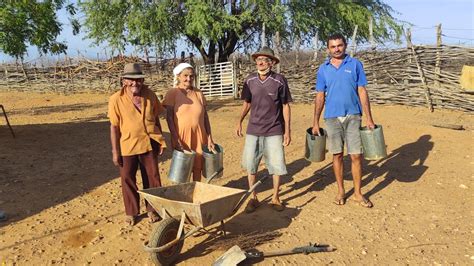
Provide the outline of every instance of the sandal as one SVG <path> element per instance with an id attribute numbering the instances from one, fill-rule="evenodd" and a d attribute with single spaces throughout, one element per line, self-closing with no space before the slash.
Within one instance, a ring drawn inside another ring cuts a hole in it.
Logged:
<path id="1" fill-rule="evenodd" d="M 126 225 L 133 226 L 137 223 L 137 216 L 133 216 L 127 215 L 125 221 L 128 224 Z"/>
<path id="2" fill-rule="evenodd" d="M 254 212 L 259 205 L 259 201 L 256 199 L 250 199 L 245 209 L 245 210 L 246 213 L 250 213 Z"/>
<path id="3" fill-rule="evenodd" d="M 273 210 L 274 209 L 276 211 L 280 212 L 284 210 L 285 208 L 285 206 L 280 202 L 277 203 L 273 202 L 271 203 L 270 204 Z"/>
<path id="4" fill-rule="evenodd" d="M 364 197 L 363 198 L 362 200 L 358 200 L 354 199 L 352 200 L 354 201 L 360 205 L 361 206 L 367 208 L 371 208 L 373 207 L 373 203 L 368 199 Z"/>
<path id="5" fill-rule="evenodd" d="M 342 198 L 336 197 L 334 201 L 333 202 L 334 204 L 339 205 L 345 205 L 346 201 L 345 198 Z"/>
<path id="6" fill-rule="evenodd" d="M 149 217 L 149 222 L 152 223 L 153 223 L 157 222 L 161 220 L 161 218 L 156 212 L 152 211 L 151 211 L 147 213 L 148 219 Z"/>

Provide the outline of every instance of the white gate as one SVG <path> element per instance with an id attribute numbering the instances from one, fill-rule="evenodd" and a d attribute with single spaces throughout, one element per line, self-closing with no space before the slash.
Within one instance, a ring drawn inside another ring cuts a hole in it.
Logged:
<path id="1" fill-rule="evenodd" d="M 224 62 L 222 63 L 213 64 L 207 65 L 203 65 L 199 67 L 198 80 L 198 87 L 203 93 L 207 97 L 237 97 L 237 87 L 234 66 L 231 62 Z"/>

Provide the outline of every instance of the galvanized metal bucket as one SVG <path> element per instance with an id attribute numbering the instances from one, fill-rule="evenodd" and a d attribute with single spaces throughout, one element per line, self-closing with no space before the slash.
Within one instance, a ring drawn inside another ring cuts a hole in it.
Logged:
<path id="1" fill-rule="evenodd" d="M 207 145 L 203 146 L 203 175 L 208 183 L 213 179 L 223 177 L 223 158 L 224 150 L 222 146 L 215 144 L 215 153 L 208 149 Z"/>
<path id="2" fill-rule="evenodd" d="M 367 160 L 378 160 L 383 158 L 387 156 L 386 146 L 385 144 L 382 126 L 380 125 L 375 125 L 375 128 L 372 130 L 365 127 L 361 127 L 360 130 L 363 149 L 364 158 Z"/>
<path id="3" fill-rule="evenodd" d="M 305 157 L 306 160 L 313 162 L 320 162 L 325 160 L 326 146 L 326 135 L 323 129 L 324 128 L 320 128 L 320 135 L 313 135 L 312 132 L 312 128 L 308 128 L 306 131 Z"/>
<path id="4" fill-rule="evenodd" d="M 194 164 L 195 152 L 186 150 L 182 151 L 174 150 L 168 175 L 168 179 L 177 184 L 189 182 L 193 167 Z"/>

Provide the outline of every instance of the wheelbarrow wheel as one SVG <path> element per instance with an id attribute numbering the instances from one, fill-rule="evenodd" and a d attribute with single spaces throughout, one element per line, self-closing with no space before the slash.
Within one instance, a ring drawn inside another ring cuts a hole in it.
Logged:
<path id="1" fill-rule="evenodd" d="M 164 245 L 170 242 L 176 238 L 180 223 L 179 221 L 173 218 L 166 218 L 157 224 L 154 228 L 151 234 L 148 245 L 152 248 L 156 248 Z M 166 251 L 160 252 L 151 252 L 151 260 L 157 265 L 172 265 L 179 255 L 183 247 L 184 241 L 180 241 Z"/>

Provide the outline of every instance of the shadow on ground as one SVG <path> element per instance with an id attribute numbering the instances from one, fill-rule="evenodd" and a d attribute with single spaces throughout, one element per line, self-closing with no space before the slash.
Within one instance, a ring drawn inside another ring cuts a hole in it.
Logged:
<path id="1" fill-rule="evenodd" d="M 13 126 L 17 137 L 14 140 L 7 130 L 0 131 L 0 209 L 6 211 L 9 220 L 0 223 L 0 227 L 23 219 L 36 214 L 46 209 L 71 200 L 119 176 L 118 169 L 112 164 L 109 134 L 109 122 L 87 122 L 52 124 L 42 124 Z M 170 157 L 168 153 L 158 160 L 163 161 Z M 119 186 L 116 191 L 120 191 Z"/>

